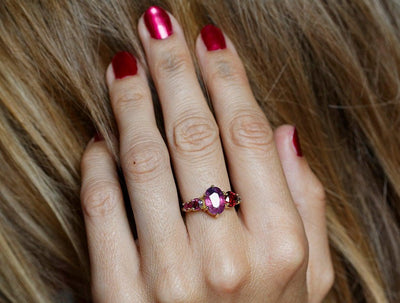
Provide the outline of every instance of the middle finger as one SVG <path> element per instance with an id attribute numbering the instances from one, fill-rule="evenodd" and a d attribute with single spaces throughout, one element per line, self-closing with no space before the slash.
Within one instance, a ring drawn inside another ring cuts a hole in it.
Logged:
<path id="1" fill-rule="evenodd" d="M 217 124 L 208 106 L 198 82 L 192 60 L 186 44 L 183 32 L 175 19 L 160 8 L 153 7 L 148 9 L 139 22 L 139 33 L 146 53 L 148 65 L 160 97 L 169 149 L 174 167 L 178 185 L 183 201 L 188 201 L 204 194 L 205 190 L 213 184 L 225 191 L 231 189 L 225 163 Z M 213 243 L 215 249 L 208 249 L 204 252 L 206 255 L 219 253 L 223 254 L 227 251 L 232 251 L 238 241 L 242 241 L 240 236 L 231 239 L 232 230 L 241 235 L 241 222 L 234 209 L 227 209 L 217 220 L 203 213 L 186 213 L 186 222 L 190 237 L 200 239 L 200 243 Z"/>

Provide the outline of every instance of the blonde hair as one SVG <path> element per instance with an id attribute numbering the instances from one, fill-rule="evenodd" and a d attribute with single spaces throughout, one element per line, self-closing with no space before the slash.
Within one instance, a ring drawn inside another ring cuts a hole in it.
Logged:
<path id="1" fill-rule="evenodd" d="M 395 0 L 313 1 L 309 0 L 251 1 L 231 0 L 168 0 L 156 2 L 173 13 L 183 26 L 191 50 L 202 26 L 210 22 L 217 24 L 233 40 L 244 63 L 256 98 L 273 126 L 288 123 L 297 125 L 306 158 L 325 187 L 327 198 L 327 216 L 329 235 L 336 276 L 335 284 L 325 302 L 398 302 L 400 289 L 400 131 L 400 4 Z M 118 163 L 117 145 L 112 138 L 117 132 L 104 81 L 105 70 L 114 53 L 121 50 L 131 51 L 144 63 L 144 57 L 136 32 L 136 21 L 152 1 L 105 0 L 91 1 L 43 1 L 37 2 L 5 0 L 0 5 L 0 158 L 1 162 L 0 245 L 0 302 L 52 302 L 66 289 L 80 302 L 90 302 L 89 264 L 79 198 L 80 176 L 79 165 L 82 152 L 87 142 L 97 129 L 103 134 Z M 162 127 L 159 103 L 154 99 L 160 128 Z"/>

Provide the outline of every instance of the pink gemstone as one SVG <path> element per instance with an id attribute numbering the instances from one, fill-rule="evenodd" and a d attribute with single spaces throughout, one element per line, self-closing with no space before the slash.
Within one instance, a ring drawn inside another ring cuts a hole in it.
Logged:
<path id="1" fill-rule="evenodd" d="M 213 215 L 216 215 L 222 213 L 222 212 L 225 208 L 225 197 L 223 192 L 217 187 L 211 187 L 206 191 L 204 199 L 205 203 L 205 204 L 208 208 L 208 212 Z"/>
<path id="2" fill-rule="evenodd" d="M 226 203 L 227 203 L 229 207 L 233 207 L 238 204 L 239 204 L 239 196 L 235 193 L 231 191 L 228 191 L 226 197 Z"/>
<path id="3" fill-rule="evenodd" d="M 184 205 L 184 210 L 186 211 L 190 211 L 193 206 L 193 204 L 191 200 L 190 202 L 186 202 Z"/>

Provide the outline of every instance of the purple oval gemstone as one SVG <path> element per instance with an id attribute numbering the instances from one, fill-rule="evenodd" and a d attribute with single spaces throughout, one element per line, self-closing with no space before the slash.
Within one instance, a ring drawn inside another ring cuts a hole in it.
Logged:
<path id="1" fill-rule="evenodd" d="M 213 215 L 216 215 L 222 213 L 222 212 L 225 208 L 225 197 L 222 191 L 217 187 L 211 187 L 206 191 L 204 199 L 205 203 L 208 208 L 208 212 Z"/>

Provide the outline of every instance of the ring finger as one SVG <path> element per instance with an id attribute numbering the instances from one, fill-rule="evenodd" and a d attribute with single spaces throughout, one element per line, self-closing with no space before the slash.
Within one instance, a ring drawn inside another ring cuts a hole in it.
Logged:
<path id="1" fill-rule="evenodd" d="M 213 184 L 225 191 L 230 190 L 230 185 L 219 135 L 218 127 L 208 106 L 198 82 L 192 60 L 186 44 L 183 32 L 176 20 L 162 9 L 155 7 L 150 7 L 139 22 L 139 32 L 147 57 L 147 61 L 161 101 L 168 144 L 177 179 L 178 187 L 184 202 L 202 195 L 208 187 Z M 212 255 L 212 259 L 225 259 L 230 262 L 224 255 L 228 251 L 234 251 L 233 247 L 240 247 L 236 241 L 242 241 L 240 229 L 242 225 L 235 211 L 228 209 L 217 220 L 203 213 L 186 213 L 186 221 L 190 238 L 199 240 L 193 242 L 201 246 L 203 258 L 208 258 Z M 245 255 L 236 250 L 234 253 L 236 257 Z M 235 237 L 232 237 L 232 231 L 235 231 Z M 208 248 L 203 248 L 206 241 Z M 214 246 L 210 249 L 209 242 Z M 214 263 L 209 265 L 214 268 L 215 273 Z"/>

